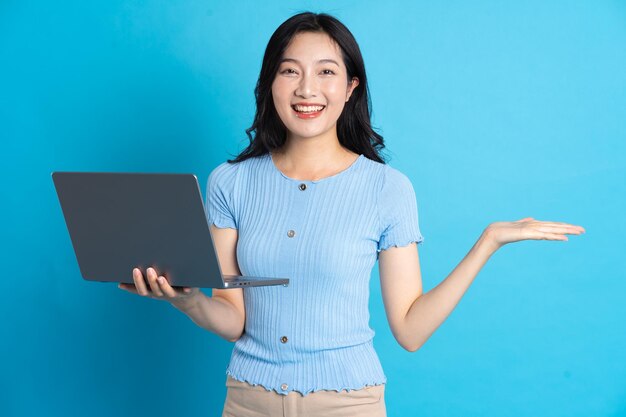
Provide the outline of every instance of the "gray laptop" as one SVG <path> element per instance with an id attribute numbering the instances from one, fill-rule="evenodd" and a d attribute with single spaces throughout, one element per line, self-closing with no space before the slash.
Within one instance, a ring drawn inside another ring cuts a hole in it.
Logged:
<path id="1" fill-rule="evenodd" d="M 133 283 L 132 270 L 137 266 L 145 274 L 148 267 L 152 266 L 174 286 L 213 288 L 236 288 L 252 286 L 288 285 L 290 279 L 280 278 L 222 275 L 205 211 L 197 178 L 192 174 L 104 173 L 72 172 L 53 172 L 52 176 L 83 279 L 95 281 Z"/>

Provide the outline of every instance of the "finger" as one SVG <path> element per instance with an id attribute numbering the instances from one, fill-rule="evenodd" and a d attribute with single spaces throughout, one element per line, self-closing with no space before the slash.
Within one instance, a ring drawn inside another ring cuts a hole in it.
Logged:
<path id="1" fill-rule="evenodd" d="M 163 293 L 160 288 L 158 283 L 157 282 L 157 273 L 155 269 L 153 268 L 148 268 L 147 273 L 148 282 L 152 291 L 154 295 L 158 297 L 162 297 Z"/>
<path id="2" fill-rule="evenodd" d="M 118 288 L 131 293 L 139 295 L 137 290 L 133 284 L 118 283 Z"/>
<path id="3" fill-rule="evenodd" d="M 169 298 L 174 298 L 178 295 L 176 291 L 171 286 L 165 277 L 161 276 L 157 277 L 157 282 L 162 292 Z"/>
<path id="4" fill-rule="evenodd" d="M 545 232 L 538 231 L 537 234 L 535 234 L 533 238 L 537 240 L 553 240 L 568 241 L 568 238 L 562 234 Z"/>
<path id="5" fill-rule="evenodd" d="M 545 225 L 537 226 L 537 230 L 544 232 L 550 233 L 571 234 L 581 234 L 583 231 L 579 228 L 574 226 L 570 226 L 552 225 L 549 224 Z"/>
<path id="6" fill-rule="evenodd" d="M 186 294 L 191 292 L 192 290 L 193 289 L 189 287 L 173 286 L 172 288 L 178 292 L 182 292 Z"/>
<path id="7" fill-rule="evenodd" d="M 149 296 L 150 294 L 149 290 L 147 288 L 145 280 L 143 274 L 139 268 L 134 268 L 133 271 L 133 279 L 135 287 L 136 288 L 139 295 L 145 296 Z"/>
<path id="8" fill-rule="evenodd" d="M 545 240 L 554 240 L 567 241 L 569 240 L 566 235 L 550 233 L 546 233 L 545 236 Z"/>
<path id="9" fill-rule="evenodd" d="M 522 222 L 534 220 L 532 217 L 527 217 L 522 219 L 521 219 L 516 222 Z"/>
<path id="10" fill-rule="evenodd" d="M 575 233 L 579 234 L 581 233 L 585 233 L 585 229 L 581 226 L 569 224 L 563 224 L 562 228 L 563 227 L 565 227 L 567 228 Z"/>
<path id="11" fill-rule="evenodd" d="M 539 222 L 543 225 L 552 226 L 556 226 L 565 227 L 577 230 L 584 232 L 585 230 L 582 226 L 576 225 L 571 224 L 563 222 L 545 221 L 544 221 Z"/>

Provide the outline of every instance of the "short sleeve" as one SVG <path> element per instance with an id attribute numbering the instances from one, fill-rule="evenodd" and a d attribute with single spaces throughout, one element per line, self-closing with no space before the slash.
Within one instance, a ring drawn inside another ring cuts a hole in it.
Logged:
<path id="1" fill-rule="evenodd" d="M 405 246 L 413 242 L 422 243 L 424 239 L 421 234 L 418 222 L 418 215 L 416 197 L 413 187 L 408 177 L 396 169 L 386 166 L 381 193 L 378 200 L 380 227 L 381 233 L 377 250 L 379 252 L 393 246 Z"/>
<path id="2" fill-rule="evenodd" d="M 238 228 L 233 206 L 233 198 L 236 176 L 236 164 L 232 164 L 225 162 L 214 169 L 211 173 L 208 178 L 206 193 L 206 214 L 209 225 L 215 224 L 217 228 L 231 228 L 236 229 Z"/>

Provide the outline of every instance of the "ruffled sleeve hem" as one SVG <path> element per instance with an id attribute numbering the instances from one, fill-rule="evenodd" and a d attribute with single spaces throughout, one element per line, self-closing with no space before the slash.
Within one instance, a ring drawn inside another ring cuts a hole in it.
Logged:
<path id="1" fill-rule="evenodd" d="M 213 220 L 209 219 L 209 225 L 214 225 L 218 228 L 226 228 L 237 229 L 237 227 L 233 220 L 225 216 L 216 216 Z"/>
<path id="2" fill-rule="evenodd" d="M 416 238 L 411 238 L 404 240 L 393 242 L 385 242 L 381 243 L 381 244 L 377 250 L 379 253 L 384 250 L 386 250 L 393 246 L 394 247 L 403 247 L 407 246 L 412 243 L 422 244 L 424 241 L 424 237 L 420 236 Z"/>

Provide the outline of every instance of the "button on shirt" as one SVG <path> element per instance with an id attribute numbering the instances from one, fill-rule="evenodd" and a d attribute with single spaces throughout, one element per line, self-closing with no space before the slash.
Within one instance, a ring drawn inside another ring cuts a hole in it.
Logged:
<path id="1" fill-rule="evenodd" d="M 409 179 L 398 170 L 360 155 L 352 165 L 335 175 L 316 181 L 306 181 L 289 178 L 276 168 L 269 153 L 234 164 L 222 163 L 210 173 L 207 186 L 206 211 L 209 222 L 219 228 L 238 229 L 237 258 L 241 274 L 291 279 L 289 286 L 248 287 L 243 289 L 246 316 L 244 333 L 236 343 L 226 372 L 235 379 L 263 386 L 284 395 L 293 390 L 305 395 L 318 390 L 356 389 L 387 382 L 372 342 L 375 333 L 369 326 L 368 296 L 370 275 L 381 250 L 423 241 L 418 224 L 417 204 L 413 187 Z"/>

